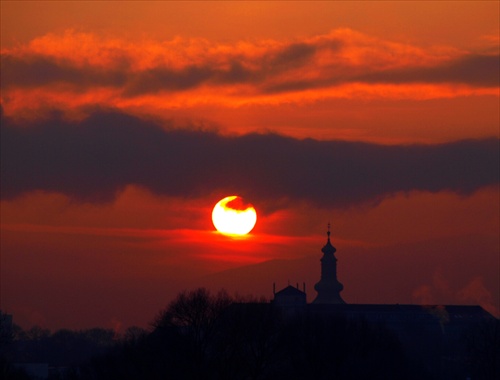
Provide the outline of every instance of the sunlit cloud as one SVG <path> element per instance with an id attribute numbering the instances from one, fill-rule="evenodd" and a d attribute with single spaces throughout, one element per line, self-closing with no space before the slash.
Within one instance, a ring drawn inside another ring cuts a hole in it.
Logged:
<path id="1" fill-rule="evenodd" d="M 490 94 L 498 96 L 498 55 L 463 51 L 450 47 L 437 47 L 425 48 L 380 39 L 347 29 L 339 29 L 324 35 L 300 39 L 282 40 L 244 41 L 226 45 L 202 39 L 189 39 L 177 38 L 167 41 L 148 40 L 131 42 L 117 38 L 102 37 L 95 34 L 70 31 L 60 34 L 49 34 L 35 39 L 27 44 L 2 50 L 2 102 L 8 115 L 25 107 L 57 106 L 61 108 L 99 104 L 117 107 L 141 104 L 156 107 L 177 107 L 208 103 L 236 107 L 247 104 L 271 104 L 310 101 L 332 98 L 391 98 L 400 96 L 411 99 L 433 98 Z"/>

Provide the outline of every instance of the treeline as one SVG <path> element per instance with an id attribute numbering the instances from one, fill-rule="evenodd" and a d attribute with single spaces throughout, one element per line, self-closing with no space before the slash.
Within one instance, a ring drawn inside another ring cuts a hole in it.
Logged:
<path id="1" fill-rule="evenodd" d="M 212 296 L 205 288 L 181 293 L 165 310 L 161 311 L 152 324 L 152 332 L 134 341 L 125 342 L 107 355 L 96 358 L 80 370 L 82 378 L 101 379 L 334 379 L 403 379 L 411 379 L 417 373 L 406 358 L 397 338 L 390 332 L 380 327 L 374 327 L 363 321 L 349 321 L 345 319 L 323 319 L 309 315 L 284 316 L 281 311 L 269 303 L 255 302 L 236 302 L 224 292 Z"/>
<path id="2" fill-rule="evenodd" d="M 11 365 L 17 361 L 44 361 L 60 369 L 51 373 L 50 378 L 74 380 L 87 379 L 209 379 L 416 379 L 444 378 L 407 355 L 396 335 L 380 325 L 373 325 L 361 319 L 351 320 L 340 317 L 323 317 L 306 313 L 286 314 L 272 304 L 263 300 L 234 298 L 223 292 L 214 295 L 201 287 L 193 291 L 180 293 L 171 303 L 154 318 L 149 330 L 131 328 L 118 338 L 112 330 L 96 329 L 77 331 L 61 330 L 52 334 L 37 327 L 26 332 L 16 331 L 9 344 L 2 344 L 2 378 L 23 379 L 23 374 Z M 488 355 L 498 355 L 500 350 L 484 346 L 484 341 L 476 334 L 476 346 L 486 350 Z M 484 376 L 477 372 L 475 378 L 488 378 L 499 369 L 491 368 Z M 476 361 L 481 369 L 485 364 L 480 352 L 476 349 Z M 495 323 L 493 333 L 498 333 L 498 323 Z M 496 363 L 495 357 L 487 363 Z"/>
<path id="3" fill-rule="evenodd" d="M 132 336 L 146 334 L 146 330 L 135 327 L 130 328 L 119 338 L 112 329 L 95 328 L 77 331 L 66 329 L 62 329 L 52 333 L 47 329 L 35 326 L 25 331 L 15 324 L 11 327 L 3 325 L 0 337 L 0 378 L 24 379 L 29 377 L 18 363 L 47 363 L 50 367 L 55 369 L 52 374 L 51 378 L 58 379 L 62 374 L 77 373 L 79 364 L 87 362 L 93 357 L 103 355 L 109 352 L 119 343 L 128 339 Z"/>

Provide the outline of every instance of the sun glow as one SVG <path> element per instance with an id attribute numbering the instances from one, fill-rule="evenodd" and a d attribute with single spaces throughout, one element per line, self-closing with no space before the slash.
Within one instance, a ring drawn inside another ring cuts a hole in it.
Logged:
<path id="1" fill-rule="evenodd" d="M 242 198 L 238 196 L 228 196 L 217 203 L 214 208 L 212 214 L 212 220 L 217 231 L 225 235 L 234 236 L 242 236 L 248 234 L 254 227 L 256 223 L 257 217 L 255 208 L 252 205 L 244 203 Z"/>

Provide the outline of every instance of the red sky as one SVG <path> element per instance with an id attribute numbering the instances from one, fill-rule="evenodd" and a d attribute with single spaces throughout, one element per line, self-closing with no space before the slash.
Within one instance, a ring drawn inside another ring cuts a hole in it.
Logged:
<path id="1" fill-rule="evenodd" d="M 344 284 L 343 298 L 349 303 L 420 303 L 479 304 L 499 316 L 500 222 L 499 186 L 499 2 L 174 2 L 38 2 L 1 1 L 1 144 L 1 310 L 13 314 L 15 322 L 26 328 L 38 324 L 53 329 L 64 328 L 145 326 L 179 291 L 200 286 L 271 298 L 273 281 L 279 289 L 290 283 L 306 283 L 309 301 L 315 297 L 313 286 L 319 279 L 319 263 L 329 221 L 332 225 L 332 242 L 337 248 L 339 280 Z M 237 193 L 256 206 L 259 221 L 250 236 L 238 240 L 216 234 L 209 216 L 218 199 Z"/>

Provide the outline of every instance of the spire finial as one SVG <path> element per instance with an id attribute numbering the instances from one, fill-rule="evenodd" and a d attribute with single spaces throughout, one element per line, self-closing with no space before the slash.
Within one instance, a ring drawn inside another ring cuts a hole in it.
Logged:
<path id="1" fill-rule="evenodd" d="M 327 231 L 328 241 L 330 241 L 330 233 L 331 235 L 330 228 L 330 222 L 328 222 L 327 229 L 328 227 Z"/>

